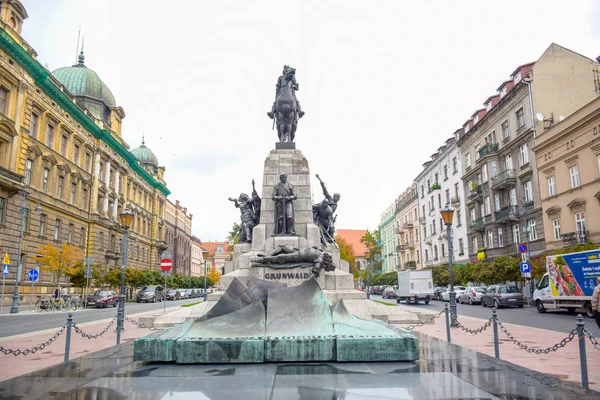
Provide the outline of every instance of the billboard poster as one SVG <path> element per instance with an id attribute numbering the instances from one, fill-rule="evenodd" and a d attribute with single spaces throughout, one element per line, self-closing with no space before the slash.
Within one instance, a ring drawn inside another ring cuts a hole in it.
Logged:
<path id="1" fill-rule="evenodd" d="M 600 250 L 594 250 L 578 253 L 573 253 L 561 255 L 548 256 L 546 260 L 551 281 L 552 296 L 572 296 L 576 297 L 591 296 L 596 283 L 596 279 L 600 276 Z"/>

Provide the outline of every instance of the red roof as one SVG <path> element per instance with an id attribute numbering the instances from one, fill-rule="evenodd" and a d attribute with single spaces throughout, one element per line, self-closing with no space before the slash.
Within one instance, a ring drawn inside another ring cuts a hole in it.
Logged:
<path id="1" fill-rule="evenodd" d="M 536 62 L 531 62 L 524 64 L 517 67 L 510 76 L 513 77 L 520 71 L 521 71 L 521 76 L 523 77 L 527 75 L 527 74 L 531 69 L 535 63 Z"/>
<path id="2" fill-rule="evenodd" d="M 343 238 L 352 246 L 357 257 L 364 257 L 366 248 L 359 240 L 367 233 L 367 230 L 338 229 L 337 230 L 337 235 Z"/>
<path id="3" fill-rule="evenodd" d="M 220 244 L 224 245 L 223 246 L 223 253 L 218 253 L 221 254 L 232 254 L 232 252 L 228 251 L 228 247 L 229 243 L 224 241 L 220 242 L 218 241 L 214 241 L 216 242 L 201 242 L 201 247 L 207 250 L 208 252 L 208 256 L 210 257 L 214 257 L 218 246 Z"/>

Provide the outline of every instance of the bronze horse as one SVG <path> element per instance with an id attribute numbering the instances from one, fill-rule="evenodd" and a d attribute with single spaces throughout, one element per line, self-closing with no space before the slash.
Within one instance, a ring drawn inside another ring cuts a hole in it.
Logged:
<path id="1" fill-rule="evenodd" d="M 293 142 L 297 126 L 297 122 L 299 118 L 296 101 L 293 95 L 292 82 L 296 71 L 288 71 L 288 72 L 281 77 L 282 83 L 280 90 L 280 93 L 276 100 L 276 113 L 275 113 L 278 135 L 280 142 Z"/>

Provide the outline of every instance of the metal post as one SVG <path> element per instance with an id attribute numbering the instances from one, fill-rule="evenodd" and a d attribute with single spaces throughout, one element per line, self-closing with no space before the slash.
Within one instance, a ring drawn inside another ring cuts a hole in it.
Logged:
<path id="1" fill-rule="evenodd" d="M 493 333 L 494 337 L 494 343 L 495 357 L 500 360 L 499 347 L 498 326 L 497 323 L 497 314 L 495 306 L 492 310 Z"/>
<path id="2" fill-rule="evenodd" d="M 581 373 L 582 385 L 585 389 L 589 389 L 586 352 L 585 341 L 584 329 L 585 323 L 581 314 L 578 314 L 576 323 L 578 336 L 579 346 L 580 363 Z"/>
<path id="3" fill-rule="evenodd" d="M 30 311 L 33 311 L 33 299 L 34 285 L 35 281 L 32 281 L 32 283 L 30 295 Z"/>
<path id="4" fill-rule="evenodd" d="M 67 330 L 66 334 L 65 351 L 64 362 L 69 362 L 70 350 L 71 332 L 73 320 L 72 316 L 72 312 L 68 314 L 67 323 Z"/>
<path id="5" fill-rule="evenodd" d="M 119 305 L 117 323 L 117 344 L 121 343 L 120 342 L 120 333 L 123 329 L 123 320 L 125 305 L 124 282 L 127 259 L 128 241 L 129 227 L 125 227 L 124 230 L 122 256 L 121 279 L 121 283 L 120 292 L 118 297 Z"/>
<path id="6" fill-rule="evenodd" d="M 19 293 L 18 295 L 19 280 L 22 273 L 22 267 L 21 256 L 23 236 L 25 221 L 26 205 L 26 201 L 28 193 L 26 188 L 24 188 L 22 201 L 21 206 L 21 224 L 19 234 L 18 250 L 17 259 L 17 271 L 15 279 L 14 290 L 11 309 L 10 308 L 10 313 L 19 313 Z"/>
<path id="7" fill-rule="evenodd" d="M 367 299 L 370 299 L 370 289 L 371 291 L 370 282 L 370 276 L 369 272 L 370 262 L 371 261 L 367 260 L 367 268 L 366 272 L 367 278 Z"/>
<path id="8" fill-rule="evenodd" d="M 2 287 L 2 295 L 0 303 L 0 316 L 2 313 L 3 306 L 5 291 L 5 279 L 6 275 L 3 274 Z"/>
<path id="9" fill-rule="evenodd" d="M 204 259 L 204 286 L 203 301 L 206 302 L 207 300 L 207 294 L 206 289 L 207 291 L 206 284 L 207 270 L 207 266 L 206 259 Z"/>
<path id="10" fill-rule="evenodd" d="M 164 291 L 167 291 L 167 271 L 163 271 L 164 277 Z M 167 302 L 166 293 L 165 296 L 163 300 L 163 311 L 166 311 L 166 300 Z"/>
<path id="11" fill-rule="evenodd" d="M 448 304 L 445 304 L 444 307 L 445 315 L 446 327 L 447 339 L 448 343 L 451 343 L 450 323 L 449 318 L 449 309 Z"/>
<path id="12" fill-rule="evenodd" d="M 527 209 L 525 201 L 525 195 L 523 195 L 523 212 L 525 223 L 524 222 L 525 228 L 526 237 L 527 251 L 527 261 L 531 261 L 530 239 L 529 230 L 527 219 Z M 529 299 L 528 303 L 531 303 L 533 299 L 533 278 L 532 273 L 530 270 L 529 285 Z"/>
<path id="13" fill-rule="evenodd" d="M 452 234 L 451 223 L 446 225 L 447 227 L 448 250 L 449 252 L 449 265 L 450 287 L 449 296 L 450 308 L 450 312 L 452 317 L 451 322 L 452 327 L 458 327 L 457 320 L 456 295 L 454 288 L 453 262 Z"/>

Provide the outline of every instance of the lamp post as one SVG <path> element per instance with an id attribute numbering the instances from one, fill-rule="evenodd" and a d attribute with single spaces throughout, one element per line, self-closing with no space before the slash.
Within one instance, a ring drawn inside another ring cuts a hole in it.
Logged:
<path id="1" fill-rule="evenodd" d="M 18 292 L 19 284 L 19 280 L 22 274 L 22 263 L 21 256 L 23 237 L 27 217 L 29 210 L 26 206 L 26 202 L 28 198 L 29 194 L 26 186 L 23 190 L 23 197 L 21 203 L 21 224 L 19 232 L 18 252 L 17 257 L 17 270 L 15 279 L 14 290 L 11 308 L 10 313 L 19 313 L 19 296 Z M 41 207 L 39 202 L 36 207 L 36 212 L 37 214 L 41 213 Z"/>
<path id="2" fill-rule="evenodd" d="M 127 261 L 128 239 L 129 232 L 133 216 L 133 213 L 127 207 L 120 215 L 120 220 L 123 231 L 122 265 L 121 268 L 121 281 L 120 292 L 118 297 L 119 309 L 118 307 L 117 328 L 117 344 L 120 344 L 120 335 L 123 328 L 123 324 L 125 301 L 126 295 L 125 297 L 124 288 L 125 272 Z"/>
<path id="3" fill-rule="evenodd" d="M 526 236 L 527 252 L 527 261 L 531 261 L 530 243 L 530 239 L 528 222 L 527 217 L 527 211 L 526 198 L 524 193 L 522 199 L 522 204 L 524 219 L 524 226 L 523 231 Z M 534 294 L 533 285 L 533 278 L 530 272 L 530 300 L 533 299 L 533 292 Z M 529 300 L 528 304 L 532 302 Z"/>
<path id="4" fill-rule="evenodd" d="M 456 299 L 456 294 L 454 290 L 453 260 L 452 231 L 452 223 L 453 219 L 454 209 L 447 205 L 441 210 L 441 214 L 447 229 L 448 248 L 449 258 L 449 274 L 450 284 L 449 299 L 450 303 L 451 323 L 452 328 L 458 326 L 456 318 L 457 318 Z"/>
<path id="5" fill-rule="evenodd" d="M 366 291 L 367 295 L 367 299 L 370 299 L 370 278 L 369 269 L 370 261 L 369 257 L 370 255 L 370 251 L 367 249 L 366 251 L 365 249 L 366 267 L 366 280 L 367 280 L 366 284 L 367 288 Z"/>
<path id="6" fill-rule="evenodd" d="M 203 278 L 204 283 L 203 300 L 205 303 L 207 300 L 207 291 L 206 285 L 207 269 L 207 263 L 205 258 L 204 260 L 204 280 Z"/>

